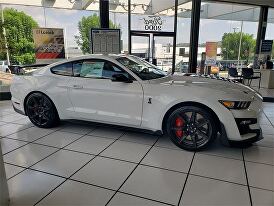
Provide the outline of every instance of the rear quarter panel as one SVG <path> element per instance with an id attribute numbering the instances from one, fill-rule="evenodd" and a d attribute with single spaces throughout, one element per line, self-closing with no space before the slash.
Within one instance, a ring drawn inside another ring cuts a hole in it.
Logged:
<path id="1" fill-rule="evenodd" d="M 66 83 L 70 80 L 69 77 L 65 77 L 65 79 L 60 80 L 60 77 L 53 75 L 35 75 L 31 76 L 14 76 L 11 87 L 11 92 L 13 100 L 19 101 L 22 106 L 21 107 L 24 112 L 24 107 L 23 107 L 25 99 L 30 93 L 35 92 L 40 92 L 45 94 L 51 99 L 55 106 L 61 119 L 65 119 L 70 117 L 73 113 L 73 108 L 69 99 L 68 98 L 68 89 Z"/>

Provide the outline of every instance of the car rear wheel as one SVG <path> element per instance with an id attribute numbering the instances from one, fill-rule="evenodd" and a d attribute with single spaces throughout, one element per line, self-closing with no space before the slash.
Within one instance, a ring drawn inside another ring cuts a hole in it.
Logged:
<path id="1" fill-rule="evenodd" d="M 171 113 L 167 120 L 166 131 L 171 140 L 179 147 L 186 150 L 197 151 L 207 147 L 215 138 L 217 134 L 217 131 L 214 119 L 210 113 L 203 109 L 198 107 L 190 106 L 185 106 L 177 109 Z"/>
<path id="2" fill-rule="evenodd" d="M 55 126 L 59 123 L 59 117 L 56 109 L 54 105 L 50 99 L 46 96 L 40 93 L 33 93 L 27 98 L 26 103 L 26 113 L 32 123 L 37 126 L 43 128 L 49 128 Z"/>

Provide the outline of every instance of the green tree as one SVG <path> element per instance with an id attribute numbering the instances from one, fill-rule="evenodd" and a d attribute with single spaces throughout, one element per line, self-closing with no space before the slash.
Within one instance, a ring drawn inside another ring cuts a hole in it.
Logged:
<path id="1" fill-rule="evenodd" d="M 87 17 L 82 17 L 82 18 L 78 23 L 78 27 L 79 33 L 80 34 L 75 36 L 76 42 L 81 49 L 84 54 L 89 53 L 90 53 L 90 39 L 89 41 L 90 32 L 91 28 L 100 28 L 100 20 L 99 16 L 96 15 L 98 14 L 94 14 Z M 110 28 L 117 28 L 121 27 L 119 25 L 115 25 L 111 20 L 110 23 Z"/>
<path id="2" fill-rule="evenodd" d="M 226 33 L 223 35 L 221 44 L 222 56 L 224 59 L 233 60 L 237 60 L 238 58 L 239 47 L 240 43 L 241 33 L 239 32 L 235 32 L 233 33 Z M 247 60 L 253 58 L 254 56 L 255 49 L 256 45 L 256 41 L 253 37 L 253 35 L 252 35 L 244 33 L 242 35 L 242 43 L 240 55 L 240 59 L 243 60 Z"/>
<path id="3" fill-rule="evenodd" d="M 9 53 L 10 53 L 10 59 L 12 63 L 30 64 L 35 62 L 34 46 L 32 28 L 38 28 L 38 24 L 32 17 L 27 15 L 23 12 L 21 12 L 11 8 L 8 8 L 3 10 L 4 16 L 4 24 L 2 24 L 2 20 L 0 16 L 0 39 L 3 39 L 0 42 L 0 48 L 5 48 L 4 47 L 3 26 L 6 31 L 6 35 Z M 0 51 L 0 58 L 5 56 L 5 51 L 2 49 Z"/>

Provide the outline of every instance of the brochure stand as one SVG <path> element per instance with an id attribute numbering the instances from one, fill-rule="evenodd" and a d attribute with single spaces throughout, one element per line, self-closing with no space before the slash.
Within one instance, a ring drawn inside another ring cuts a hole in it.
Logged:
<path id="1" fill-rule="evenodd" d="M 0 144 L 0 206 L 8 206 L 9 204 L 9 196 L 7 182 L 5 170 L 4 165 L 2 152 L 1 147 L 1 141 Z"/>

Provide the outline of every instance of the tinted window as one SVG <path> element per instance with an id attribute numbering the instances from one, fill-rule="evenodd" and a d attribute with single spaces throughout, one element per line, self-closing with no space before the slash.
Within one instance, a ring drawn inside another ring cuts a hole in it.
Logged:
<path id="1" fill-rule="evenodd" d="M 66 64 L 62 64 L 51 68 L 51 72 L 58 75 L 68 76 L 72 76 L 72 63 L 64 63 Z"/>
<path id="2" fill-rule="evenodd" d="M 73 68 L 74 76 L 90 78 L 94 77 L 97 78 L 111 78 L 113 74 L 122 73 L 126 74 L 128 77 L 128 74 L 124 71 L 114 64 L 110 62 L 102 60 L 87 60 L 80 62 L 76 62 L 73 64 Z"/>

